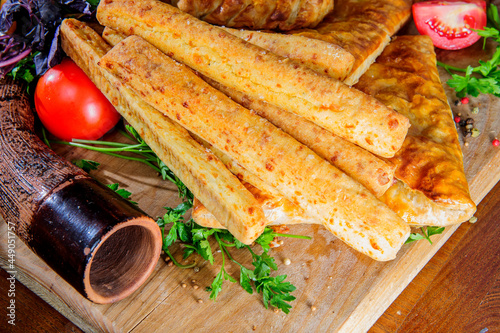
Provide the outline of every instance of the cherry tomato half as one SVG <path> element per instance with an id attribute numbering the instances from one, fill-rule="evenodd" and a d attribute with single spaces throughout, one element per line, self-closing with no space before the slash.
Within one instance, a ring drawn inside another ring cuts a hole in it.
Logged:
<path id="1" fill-rule="evenodd" d="M 412 8 L 414 21 L 420 34 L 427 35 L 432 39 L 434 46 L 442 49 L 453 50 L 461 49 L 470 46 L 480 39 L 479 35 L 471 29 L 483 29 L 487 22 L 486 9 L 486 2 L 478 0 L 451 1 L 428 1 L 415 3 Z"/>
<path id="2" fill-rule="evenodd" d="M 37 85 L 34 98 L 36 111 L 41 121 L 48 131 L 59 138 L 68 141 L 74 138 L 92 140 L 98 139 L 115 126 L 121 117 L 113 106 L 82 70 L 70 59 L 64 59 L 61 63 L 48 70 L 40 79 Z"/>

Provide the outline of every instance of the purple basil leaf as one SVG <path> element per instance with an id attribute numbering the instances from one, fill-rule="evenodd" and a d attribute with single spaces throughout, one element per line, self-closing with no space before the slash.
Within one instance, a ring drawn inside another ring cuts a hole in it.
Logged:
<path id="1" fill-rule="evenodd" d="M 8 31 L 12 25 L 13 21 L 15 20 L 15 16 L 19 16 L 24 9 L 28 13 L 28 17 L 32 15 L 32 11 L 31 8 L 26 0 L 19 1 L 15 0 L 7 0 L 2 7 L 0 11 L 0 31 L 4 33 Z"/>
<path id="2" fill-rule="evenodd" d="M 70 8 L 75 11 L 79 13 L 84 13 L 82 14 L 90 15 L 92 14 L 91 7 L 90 3 L 84 0 L 57 0 L 57 2 Z"/>
<path id="3" fill-rule="evenodd" d="M 60 63 L 64 57 L 64 53 L 62 49 L 59 37 L 60 27 L 61 26 L 58 26 L 53 37 L 49 52 L 47 58 L 48 59 L 47 64 L 47 68 L 51 68 L 55 66 Z"/>

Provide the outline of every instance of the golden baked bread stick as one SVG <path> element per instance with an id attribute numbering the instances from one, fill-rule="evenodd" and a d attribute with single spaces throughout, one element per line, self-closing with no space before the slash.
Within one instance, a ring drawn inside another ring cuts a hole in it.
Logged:
<path id="1" fill-rule="evenodd" d="M 97 17 L 101 23 L 125 34 L 134 34 L 140 36 L 174 59 L 215 80 L 233 89 L 244 91 L 255 98 L 261 99 L 301 116 L 342 137 L 380 156 L 391 157 L 400 147 L 410 125 L 407 118 L 391 110 L 375 99 L 332 78 L 319 74 L 295 61 L 281 57 L 249 43 L 205 22 L 199 20 L 167 4 L 154 0 L 144 0 L 139 2 L 130 0 L 108 0 L 100 3 L 97 12 Z"/>
<path id="2" fill-rule="evenodd" d="M 127 35 L 122 34 L 115 30 L 108 27 L 104 27 L 102 34 L 102 38 L 109 44 L 113 46 L 117 44 L 121 41 L 127 37 Z"/>
<path id="3" fill-rule="evenodd" d="M 323 158 L 363 185 L 379 198 L 393 183 L 395 167 L 392 163 L 384 161 L 371 153 L 337 136 L 301 117 L 288 112 L 268 103 L 253 98 L 236 90 L 228 88 L 213 80 L 203 77 L 206 82 L 227 95 L 235 101 L 266 119 L 311 149 Z"/>
<path id="4" fill-rule="evenodd" d="M 319 73 L 324 74 L 339 80 L 344 80 L 351 71 L 354 61 L 354 57 L 348 52 L 337 45 L 320 40 L 296 35 L 236 29 L 221 27 L 226 31 L 253 44 L 265 49 L 280 56 L 296 60 Z"/>
<path id="5" fill-rule="evenodd" d="M 321 224 L 318 220 L 306 215 L 302 209 L 282 196 L 276 196 L 273 194 L 260 189 L 248 183 L 242 182 L 254 196 L 261 206 L 266 217 L 267 225 L 283 225 L 306 224 Z M 225 227 L 220 224 L 212 213 L 196 198 L 194 198 L 191 216 L 195 222 L 201 226 L 211 228 L 225 229 Z"/>
<path id="6" fill-rule="evenodd" d="M 226 155 L 200 138 L 195 136 L 195 139 L 213 152 L 221 161 L 243 184 L 254 196 L 261 206 L 266 217 L 267 225 L 294 224 L 304 223 L 313 224 L 321 223 L 319 221 L 306 215 L 302 209 L 285 198 L 280 193 L 257 177 L 253 175 L 233 161 Z M 196 198 L 194 198 L 192 214 L 191 215 L 195 222 L 203 227 L 214 228 L 226 228 L 220 224 L 212 213 Z M 107 27 L 103 30 L 103 38 L 112 45 L 118 44 L 125 36 Z"/>
<path id="7" fill-rule="evenodd" d="M 287 198 L 302 208 L 310 216 L 317 219 L 332 233 L 357 250 L 379 260 L 392 260 L 410 233 L 409 227 L 393 212 L 364 187 L 318 156 L 314 152 L 268 122 L 246 109 L 206 83 L 187 67 L 173 60 L 138 36 L 130 36 L 118 44 L 100 60 L 99 64 L 138 94 L 148 103 L 222 151 L 250 172 L 275 188 Z"/>
<path id="8" fill-rule="evenodd" d="M 121 84 L 117 79 L 100 68 L 97 64 L 99 60 L 110 48 L 96 32 L 81 22 L 71 19 L 66 19 L 61 26 L 61 36 L 63 49 L 87 74 L 98 87 L 108 98 L 125 119 L 132 125 L 151 148 L 176 175 L 210 210 L 217 218 L 237 239 L 246 244 L 252 243 L 262 232 L 266 223 L 263 211 L 253 196 L 234 175 L 232 175 L 216 157 L 201 146 L 192 138 L 186 130 L 144 102 L 133 92 Z"/>
<path id="9" fill-rule="evenodd" d="M 195 139 L 217 156 L 220 160 L 233 174 L 237 176 L 245 187 L 252 193 L 263 209 L 268 225 L 293 224 L 298 224 L 302 223 L 311 224 L 321 224 L 318 220 L 311 217 L 306 214 L 303 209 L 296 205 L 286 198 L 274 188 L 270 186 L 257 176 L 251 173 L 218 149 L 196 135 L 192 134 Z M 200 226 L 219 228 L 223 228 L 213 215 L 199 202 L 194 201 L 192 217 Z"/>

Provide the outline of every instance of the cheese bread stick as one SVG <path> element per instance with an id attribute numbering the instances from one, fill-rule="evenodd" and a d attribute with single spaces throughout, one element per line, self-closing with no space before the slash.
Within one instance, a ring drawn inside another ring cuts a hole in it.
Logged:
<path id="1" fill-rule="evenodd" d="M 306 224 L 321 224 L 318 220 L 306 215 L 305 213 L 299 206 L 295 205 L 281 195 L 276 196 L 274 194 L 258 188 L 246 182 L 242 182 L 245 187 L 252 193 L 261 206 L 266 217 L 267 225 L 283 225 Z M 191 216 L 195 222 L 201 226 L 211 228 L 225 229 L 225 227 L 219 223 L 213 214 L 195 197 Z"/>
<path id="2" fill-rule="evenodd" d="M 348 52 L 336 45 L 321 40 L 300 36 L 266 32 L 234 29 L 222 27 L 221 28 L 230 33 L 251 43 L 283 57 L 293 59 L 298 61 L 317 72 L 343 81 L 350 72 L 355 58 Z M 102 36 L 110 45 L 115 45 L 127 36 L 109 27 L 105 27 Z"/>
<path id="3" fill-rule="evenodd" d="M 293 224 L 307 223 L 308 224 L 319 224 L 319 221 L 307 215 L 303 209 L 296 205 L 286 198 L 274 188 L 266 183 L 256 175 L 252 174 L 220 150 L 196 135 L 192 134 L 197 141 L 216 155 L 220 160 L 233 174 L 237 176 L 245 187 L 252 193 L 263 209 L 268 225 Z M 200 226 L 219 228 L 224 228 L 201 202 L 194 202 L 193 205 L 192 217 Z"/>
<path id="4" fill-rule="evenodd" d="M 115 30 L 105 26 L 102 32 L 102 37 L 106 42 L 112 46 L 114 46 L 127 37 L 127 35 L 121 33 Z"/>
<path id="5" fill-rule="evenodd" d="M 221 27 L 226 31 L 248 42 L 263 48 L 280 56 L 296 60 L 308 67 L 319 73 L 324 74 L 339 80 L 344 80 L 351 71 L 354 61 L 354 57 L 348 52 L 336 44 L 332 44 L 321 40 L 295 35 L 228 28 Z"/>
<path id="6" fill-rule="evenodd" d="M 228 88 L 209 78 L 203 77 L 206 82 L 227 95 L 235 101 L 266 119 L 311 149 L 323 158 L 363 185 L 378 197 L 384 194 L 387 189 L 392 185 L 394 177 L 395 167 L 392 163 L 384 161 L 371 153 L 337 136 L 301 117 L 270 104 L 251 97 L 241 92 Z"/>
<path id="7" fill-rule="evenodd" d="M 203 81 L 191 69 L 173 60 L 138 36 L 130 36 L 118 44 L 99 61 L 100 66 L 118 78 L 151 105 L 222 151 L 252 173 L 258 176 L 304 210 L 308 215 L 319 220 L 332 233 L 357 250 L 379 260 L 392 260 L 409 234 L 410 228 L 393 212 L 364 187 L 321 158 L 308 148 L 260 117 L 252 113 Z"/>
<path id="8" fill-rule="evenodd" d="M 219 150 L 212 146 L 207 142 L 200 138 L 195 136 L 195 139 L 215 154 L 221 161 L 243 184 L 253 195 L 262 208 L 266 218 L 267 225 L 294 224 L 304 223 L 315 224 L 320 223 L 319 221 L 306 215 L 302 209 L 288 200 L 272 187 L 268 185 L 259 178 L 251 174 Z M 219 223 L 214 215 L 195 197 L 191 216 L 196 223 L 204 227 L 225 229 L 225 227 Z M 109 44 L 114 45 L 118 44 L 125 36 L 107 27 L 103 30 L 103 37 Z"/>
<path id="9" fill-rule="evenodd" d="M 99 60 L 111 47 L 92 29 L 81 22 L 71 19 L 66 19 L 61 26 L 61 36 L 63 49 L 87 74 L 97 86 L 108 98 L 124 118 L 132 125 L 151 148 L 174 173 L 204 204 L 216 217 L 218 221 L 232 233 L 237 239 L 246 244 L 252 243 L 262 232 L 266 223 L 263 211 L 253 196 L 241 183 L 235 176 L 231 174 L 217 158 L 192 138 L 186 130 L 144 102 L 133 92 L 121 84 L 117 79 L 100 68 L 97 64 Z"/>
<path id="10" fill-rule="evenodd" d="M 297 114 L 354 143 L 380 156 L 392 157 L 402 144 L 409 126 L 408 119 L 388 108 L 375 99 L 332 78 L 317 73 L 296 61 L 281 57 L 243 40 L 205 22 L 199 20 L 169 5 L 156 0 L 144 0 L 139 2 L 131 0 L 107 0 L 100 3 L 97 12 L 97 17 L 102 24 L 128 35 L 133 34 L 140 36 L 174 59 L 215 80 L 233 89 L 243 91 L 252 96 Z"/>

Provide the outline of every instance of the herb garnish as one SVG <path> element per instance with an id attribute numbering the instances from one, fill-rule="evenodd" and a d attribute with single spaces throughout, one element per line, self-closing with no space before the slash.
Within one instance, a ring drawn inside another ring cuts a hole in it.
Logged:
<path id="1" fill-rule="evenodd" d="M 210 293 L 210 299 L 215 300 L 222 289 L 223 282 L 227 280 L 233 283 L 237 282 L 232 276 L 227 273 L 225 266 L 226 260 L 230 260 L 240 268 L 240 277 L 239 282 L 242 288 L 251 294 L 255 291 L 262 294 L 264 306 L 268 308 L 270 304 L 288 314 L 292 305 L 288 303 L 296 299 L 290 293 L 297 288 L 285 280 L 287 275 L 271 276 L 271 272 L 278 269 L 275 259 L 269 255 L 270 243 L 277 237 L 286 237 L 308 239 L 311 237 L 296 235 L 282 234 L 274 232 L 271 228 L 266 227 L 265 232 L 254 242 L 261 246 L 262 254 L 257 254 L 251 246 L 241 243 L 230 233 L 226 230 L 201 227 L 191 219 L 185 223 L 183 216 L 192 206 L 192 202 L 185 201 L 176 208 L 166 207 L 167 213 L 157 222 L 163 232 L 163 250 L 177 266 L 185 268 L 193 267 L 195 264 L 185 265 L 179 264 L 168 248 L 178 240 L 184 245 L 183 259 L 187 259 L 192 253 L 197 253 L 212 264 L 214 263 L 214 253 L 209 240 L 211 236 L 215 239 L 222 257 L 222 266 L 212 283 L 207 289 Z M 247 249 L 251 255 L 254 269 L 249 269 L 233 258 L 229 250 L 233 247 L 239 249 Z M 166 232 L 165 227 L 171 223 L 170 229 Z"/>
<path id="2" fill-rule="evenodd" d="M 95 161 L 84 159 L 81 159 L 77 160 L 73 160 L 72 163 L 76 166 L 82 169 L 86 172 L 88 173 L 93 170 L 97 170 L 100 164 L 101 163 L 99 163 Z"/>
<path id="3" fill-rule="evenodd" d="M 448 65 L 438 61 L 437 64 L 443 67 L 452 75 L 452 79 L 445 82 L 456 91 L 458 97 L 462 97 L 469 95 L 476 97 L 481 93 L 487 94 L 491 94 L 500 98 L 500 71 L 498 67 L 500 64 L 500 45 L 497 45 L 496 50 L 491 59 L 484 61 L 480 60 L 478 66 L 474 67 L 469 65 L 467 68 L 460 68 Z M 485 30 L 475 30 L 480 36 L 484 37 L 484 48 L 487 38 L 493 38 L 496 43 L 500 43 L 500 20 L 498 12 L 498 8 L 491 3 L 487 10 L 488 21 L 490 26 L 483 29 Z M 465 75 L 452 74 L 452 71 L 465 73 Z"/>
<path id="4" fill-rule="evenodd" d="M 421 227 L 421 233 L 411 233 L 407 240 L 406 240 L 405 244 L 408 243 L 423 239 L 427 239 L 431 245 L 433 243 L 432 242 L 430 238 L 432 235 L 441 234 L 445 229 L 445 227 L 429 226 L 425 227 Z"/>

